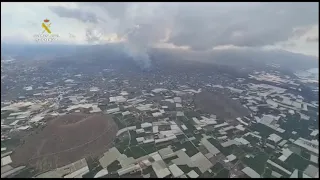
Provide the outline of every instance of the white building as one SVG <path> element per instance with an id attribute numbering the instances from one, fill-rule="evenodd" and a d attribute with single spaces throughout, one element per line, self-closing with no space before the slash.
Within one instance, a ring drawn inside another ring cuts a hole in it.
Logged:
<path id="1" fill-rule="evenodd" d="M 200 176 L 193 170 L 191 171 L 187 174 L 190 178 L 197 178 Z"/>
<path id="2" fill-rule="evenodd" d="M 303 138 L 301 138 L 297 139 L 295 142 L 294 140 L 294 144 L 295 144 L 313 153 L 318 155 L 319 148 L 319 144 L 315 142 L 313 142 Z"/>
<path id="3" fill-rule="evenodd" d="M 12 163 L 11 157 L 10 156 L 6 156 L 2 158 L 1 159 L 1 167 L 9 164 Z"/>
<path id="4" fill-rule="evenodd" d="M 152 167 L 158 178 L 163 178 L 170 175 L 171 173 L 167 167 L 166 166 L 165 162 L 163 160 L 159 160 L 155 162 L 152 165 Z"/>
<path id="5" fill-rule="evenodd" d="M 152 127 L 152 123 L 144 122 L 146 123 L 142 123 L 141 126 L 141 128 L 145 128 Z"/>
<path id="6" fill-rule="evenodd" d="M 176 177 L 175 178 L 183 175 L 185 173 L 175 164 L 173 164 L 169 166 L 169 170 L 170 170 L 172 175 L 174 176 L 172 177 Z"/>
<path id="7" fill-rule="evenodd" d="M 108 170 L 107 169 L 103 169 L 99 171 L 94 177 L 94 178 L 98 178 L 104 176 L 108 174 Z"/>
<path id="8" fill-rule="evenodd" d="M 255 171 L 249 167 L 244 167 L 246 168 L 242 169 L 242 173 L 243 172 L 247 175 L 252 178 L 260 178 L 260 175 Z"/>
<path id="9" fill-rule="evenodd" d="M 311 165 L 307 165 L 309 166 L 305 169 L 304 174 L 305 174 L 312 178 L 319 178 L 319 168 L 314 166 L 310 164 Z"/>
<path id="10" fill-rule="evenodd" d="M 119 112 L 120 110 L 120 108 L 114 108 L 112 109 L 108 109 L 107 112 L 109 114 L 116 113 L 114 112 Z"/>
<path id="11" fill-rule="evenodd" d="M 174 99 L 173 99 L 175 103 L 181 103 L 182 101 L 180 97 L 174 97 Z"/>
<path id="12" fill-rule="evenodd" d="M 109 102 L 114 102 L 119 103 L 126 102 L 127 99 L 122 96 L 118 96 L 114 97 L 109 97 Z"/>
<path id="13" fill-rule="evenodd" d="M 270 134 L 268 138 L 268 140 L 272 141 L 276 143 L 278 143 L 282 138 L 276 134 Z"/>
<path id="14" fill-rule="evenodd" d="M 226 157 L 228 160 L 228 162 L 230 162 L 236 159 L 236 156 L 232 154 L 231 154 Z"/>

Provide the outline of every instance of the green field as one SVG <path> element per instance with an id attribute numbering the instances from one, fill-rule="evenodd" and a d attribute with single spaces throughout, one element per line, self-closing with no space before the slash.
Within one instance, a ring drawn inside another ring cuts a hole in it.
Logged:
<path id="1" fill-rule="evenodd" d="M 215 178 L 229 178 L 229 171 L 230 170 L 225 169 L 221 170 L 218 174 L 213 177 Z"/>
<path id="2" fill-rule="evenodd" d="M 259 174 L 262 174 L 265 168 L 265 166 L 267 162 L 268 158 L 268 154 L 261 152 L 253 158 L 244 158 L 243 157 L 242 162 L 254 170 Z"/>
<path id="3" fill-rule="evenodd" d="M 292 155 L 288 157 L 288 159 L 284 162 L 287 164 L 292 168 L 297 169 L 302 171 L 306 170 L 305 169 L 310 163 L 309 161 L 303 158 L 298 155 L 293 153 Z"/>

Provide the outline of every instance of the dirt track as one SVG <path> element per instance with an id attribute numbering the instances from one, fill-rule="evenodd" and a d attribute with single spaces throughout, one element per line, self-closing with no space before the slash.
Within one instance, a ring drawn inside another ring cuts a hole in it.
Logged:
<path id="1" fill-rule="evenodd" d="M 13 164 L 26 164 L 34 167 L 41 172 L 60 167 L 73 162 L 90 155 L 94 157 L 99 155 L 106 151 L 110 148 L 118 130 L 118 127 L 111 117 L 106 115 L 93 115 L 89 116 L 84 114 L 76 113 L 62 116 L 49 122 L 47 126 L 38 134 L 28 137 L 24 144 L 16 149 L 12 155 Z"/>

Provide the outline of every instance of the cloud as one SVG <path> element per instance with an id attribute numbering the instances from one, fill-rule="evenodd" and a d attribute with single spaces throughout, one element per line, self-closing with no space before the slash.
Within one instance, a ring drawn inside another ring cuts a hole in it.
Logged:
<path id="1" fill-rule="evenodd" d="M 84 10 L 79 9 L 63 7 L 64 6 L 49 6 L 48 8 L 54 13 L 61 17 L 66 18 L 71 18 L 76 19 L 83 22 L 88 23 L 98 23 L 100 19 L 93 13 L 82 11 Z"/>
<path id="2" fill-rule="evenodd" d="M 127 52 L 135 59 L 140 59 L 144 57 L 145 64 L 149 64 L 148 52 L 151 47 L 179 49 L 198 51 L 262 48 L 280 49 L 312 55 L 319 55 L 317 38 L 318 30 L 313 27 L 318 27 L 318 16 L 319 10 L 317 2 L 291 3 L 228 2 L 208 3 L 201 2 L 179 3 L 175 2 L 169 3 L 151 2 L 147 3 L 103 2 L 87 2 L 85 3 L 59 4 L 51 3 L 48 5 L 41 3 L 37 4 L 38 12 L 34 7 L 31 12 L 27 11 L 27 5 L 19 7 L 24 9 L 24 14 L 29 14 L 30 17 L 36 14 L 42 17 L 28 19 L 43 19 L 43 13 L 49 9 L 48 13 L 44 17 L 53 18 L 55 25 L 54 27 L 63 29 L 70 28 L 67 33 L 77 31 L 77 38 L 82 38 L 81 43 L 85 42 L 91 44 L 111 42 L 124 42 Z M 4 9 L 7 18 L 6 22 L 13 22 L 9 19 L 15 15 L 11 13 L 15 10 Z M 8 33 L 12 31 L 8 27 L 5 32 Z M 54 14 L 59 20 L 49 14 Z M 14 29 L 14 25 L 7 24 Z M 17 16 L 17 20 L 22 16 Z M 20 25 L 15 25 L 15 27 L 20 27 Z M 1 15 L 4 14 L 2 10 Z"/>
<path id="3" fill-rule="evenodd" d="M 305 40 L 308 42 L 319 42 L 319 37 L 309 37 Z"/>
<path id="4" fill-rule="evenodd" d="M 100 8 L 111 19 L 117 21 L 117 33 L 121 34 L 127 30 L 138 24 L 143 24 L 145 28 L 140 28 L 141 34 L 135 34 L 141 41 L 149 43 L 151 38 L 154 41 L 159 41 L 159 38 L 164 36 L 165 29 L 170 28 L 171 32 L 168 42 L 178 46 L 189 46 L 194 49 L 202 50 L 209 49 L 216 46 L 231 45 L 239 46 L 258 47 L 274 44 L 278 42 L 287 40 L 292 36 L 300 36 L 306 31 L 305 26 L 309 26 L 314 24 L 318 24 L 318 7 L 316 3 L 185 3 L 181 4 L 177 3 L 83 3 L 78 6 L 81 7 L 86 6 Z M 95 17 L 92 14 L 85 16 L 81 9 L 75 10 L 60 9 L 56 8 L 55 13 L 62 11 L 65 16 L 72 17 L 84 21 L 85 17 Z"/>
<path id="5" fill-rule="evenodd" d="M 170 47 L 187 47 L 194 50 L 201 51 L 223 48 L 245 47 L 246 48 L 261 48 L 267 46 L 282 47 L 285 49 L 294 45 L 292 42 L 286 42 L 293 38 L 299 38 L 309 31 L 310 27 L 318 24 L 318 13 L 319 9 L 316 3 L 80 3 L 78 11 L 64 8 L 62 12 L 67 15 L 61 17 L 72 17 L 81 21 L 87 17 L 104 17 L 116 23 L 111 24 L 105 23 L 106 24 L 97 23 L 103 29 L 113 29 L 118 36 L 126 39 L 126 48 L 128 53 L 135 59 L 143 59 L 146 65 L 150 64 L 148 53 L 148 49 L 155 46 Z M 99 9 L 101 13 L 96 16 L 84 11 L 92 8 Z M 92 36 L 87 40 L 92 41 L 96 41 L 98 37 Z M 89 29 L 86 33 L 92 35 Z M 55 13 L 60 13 L 56 9 Z M 90 14 L 86 16 L 83 14 Z M 281 45 L 275 46 L 280 43 Z"/>
<path id="6" fill-rule="evenodd" d="M 9 42 L 15 44 L 29 44 L 31 43 L 33 39 L 25 35 L 26 34 L 16 33 L 18 34 L 14 34 L 9 36 L 1 36 L 1 43 L 4 42 Z"/>
<path id="7" fill-rule="evenodd" d="M 126 3 L 116 2 L 118 3 L 112 2 L 108 2 L 110 3 L 95 3 L 94 6 L 98 6 L 107 12 L 108 14 L 111 18 L 120 19 L 125 16 L 125 14 L 130 5 L 130 3 Z M 88 4 L 84 4 L 85 6 Z"/>
<path id="8" fill-rule="evenodd" d="M 169 41 L 177 45 L 188 45 L 196 49 L 207 49 L 213 46 L 218 46 L 231 44 L 237 46 L 261 47 L 262 46 L 275 44 L 275 43 L 289 39 L 293 34 L 293 29 L 296 27 L 307 26 L 318 23 L 318 16 L 315 15 L 318 13 L 318 6 L 313 3 L 260 3 L 249 6 L 225 6 L 223 10 L 219 10 L 219 7 L 214 4 L 202 4 L 198 3 L 191 6 L 181 7 L 178 14 L 175 18 L 175 25 L 173 29 L 172 35 Z M 238 37 L 234 35 L 238 33 Z"/>

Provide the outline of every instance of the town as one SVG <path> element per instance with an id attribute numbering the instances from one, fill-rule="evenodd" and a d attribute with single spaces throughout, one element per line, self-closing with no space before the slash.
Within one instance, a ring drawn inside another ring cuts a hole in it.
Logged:
<path id="1" fill-rule="evenodd" d="M 92 178 L 107 177 L 137 177 L 146 178 L 153 177 L 162 178 L 166 177 L 195 178 L 201 177 L 228 178 L 264 178 L 268 177 L 281 178 L 319 178 L 318 159 L 319 141 L 318 114 L 318 100 L 309 94 L 318 95 L 317 85 L 311 88 L 307 85 L 315 82 L 307 82 L 301 77 L 281 73 L 274 67 L 261 71 L 251 71 L 241 78 L 227 75 L 221 72 L 208 71 L 200 69 L 186 73 L 163 68 L 146 72 L 137 71 L 131 67 L 124 69 L 116 65 L 104 67 L 94 67 L 89 71 L 86 67 L 74 66 L 45 68 L 36 66 L 24 66 L 12 59 L 12 61 L 2 61 L 1 126 L 1 177 L 74 178 L 88 177 Z"/>

